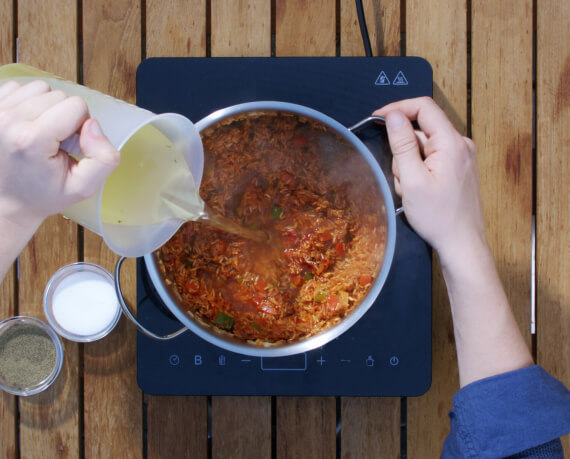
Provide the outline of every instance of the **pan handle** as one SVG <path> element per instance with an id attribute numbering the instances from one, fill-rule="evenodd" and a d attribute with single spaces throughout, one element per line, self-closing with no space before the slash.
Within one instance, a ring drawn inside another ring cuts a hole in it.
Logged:
<path id="1" fill-rule="evenodd" d="M 352 126 L 348 127 L 349 130 L 354 133 L 364 127 L 371 123 L 381 124 L 381 125 L 385 126 L 385 118 L 378 116 L 370 116 L 360 121 Z M 404 211 L 403 206 L 396 208 L 395 211 L 395 215 L 401 215 Z"/>
<path id="2" fill-rule="evenodd" d="M 384 117 L 376 116 L 370 116 L 353 125 L 348 128 L 350 131 L 354 133 L 360 129 L 373 122 L 380 123 L 378 124 L 385 125 L 385 119 Z"/>
<path id="3" fill-rule="evenodd" d="M 116 263 L 114 281 L 116 294 L 123 312 L 128 319 L 135 324 L 139 331 L 143 333 L 146 336 L 156 340 L 163 341 L 169 340 L 178 336 L 188 330 L 185 326 L 177 331 L 167 335 L 158 335 L 144 327 L 142 324 L 140 324 L 127 305 L 124 299 L 120 283 L 120 276 L 121 266 L 125 259 L 125 257 L 121 257 Z"/>

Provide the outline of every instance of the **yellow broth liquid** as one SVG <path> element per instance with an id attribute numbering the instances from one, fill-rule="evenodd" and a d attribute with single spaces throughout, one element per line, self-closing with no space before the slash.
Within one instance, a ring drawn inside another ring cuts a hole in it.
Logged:
<path id="1" fill-rule="evenodd" d="M 181 153 L 171 141 L 152 125 L 147 125 L 135 134 L 121 149 L 121 163 L 107 180 L 104 187 L 101 204 L 101 217 L 103 222 L 128 225 L 153 225 L 173 218 L 186 221 L 199 221 L 216 227 L 224 231 L 262 242 L 268 239 L 264 232 L 247 229 L 224 217 L 217 214 L 207 207 L 201 198 L 192 176 Z"/>
<path id="2" fill-rule="evenodd" d="M 159 223 L 174 218 L 185 220 L 197 220 L 203 213 L 204 203 L 200 197 L 192 176 L 180 151 L 157 129 L 151 125 L 147 125 L 137 132 L 121 149 L 121 161 L 118 167 L 106 180 L 101 201 L 101 218 L 103 222 L 130 225 L 149 225 Z M 178 201 L 173 205 L 172 200 Z"/>

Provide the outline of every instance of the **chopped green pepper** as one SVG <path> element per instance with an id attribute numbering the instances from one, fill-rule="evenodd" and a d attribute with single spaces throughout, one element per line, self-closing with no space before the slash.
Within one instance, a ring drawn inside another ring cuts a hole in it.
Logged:
<path id="1" fill-rule="evenodd" d="M 234 318 L 220 311 L 221 312 L 218 312 L 214 320 L 215 323 L 223 328 L 227 330 L 231 330 L 233 326 L 234 320 Z"/>
<path id="2" fill-rule="evenodd" d="M 252 326 L 255 330 L 260 331 L 261 331 L 261 327 L 258 323 L 254 322 L 250 322 L 251 328 Z"/>
<path id="3" fill-rule="evenodd" d="M 311 273 L 307 272 L 304 277 L 305 277 L 306 280 L 310 280 L 314 278 L 314 275 Z"/>
<path id="4" fill-rule="evenodd" d="M 271 209 L 272 218 L 275 220 L 276 220 L 280 219 L 283 215 L 283 211 L 282 211 L 281 207 L 277 206 L 278 205 L 273 205 Z"/>
<path id="5" fill-rule="evenodd" d="M 327 298 L 327 293 L 325 292 L 317 292 L 319 293 L 315 293 L 314 298 L 315 301 L 319 303 L 320 303 Z"/>

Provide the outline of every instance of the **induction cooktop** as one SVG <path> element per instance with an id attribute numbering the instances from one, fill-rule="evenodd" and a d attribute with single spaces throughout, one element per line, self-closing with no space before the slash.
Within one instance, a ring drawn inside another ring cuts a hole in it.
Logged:
<path id="1" fill-rule="evenodd" d="M 394 260 L 387 280 L 375 303 L 359 322 L 338 338 L 320 348 L 294 356 L 272 358 L 254 357 L 232 353 L 211 344 L 189 331 L 169 341 L 156 341 L 138 332 L 137 340 L 137 372 L 139 385 L 144 392 L 163 395 L 299 395 L 364 396 L 415 396 L 426 392 L 431 383 L 431 253 L 429 248 L 408 225 L 404 215 L 398 215 Z M 240 103 L 264 100 L 292 102 L 321 111 L 348 127 L 367 117 L 376 109 L 390 102 L 407 98 L 432 95 L 432 69 L 425 59 L 412 57 L 349 57 L 273 58 L 151 58 L 141 64 L 137 73 L 137 105 L 157 113 L 177 112 L 196 122 L 216 110 Z M 180 328 L 180 324 L 161 302 L 153 287 L 142 258 L 137 260 L 137 317 L 144 326 L 160 334 L 170 333 Z M 385 129 L 371 125 L 357 133 L 379 162 L 388 179 L 392 183 L 391 164 Z M 400 204 L 394 194 L 396 208 Z"/>

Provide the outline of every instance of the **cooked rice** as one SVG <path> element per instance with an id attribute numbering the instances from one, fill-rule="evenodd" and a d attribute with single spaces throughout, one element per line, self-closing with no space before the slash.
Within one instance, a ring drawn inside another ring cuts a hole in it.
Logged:
<path id="1" fill-rule="evenodd" d="M 190 222 L 184 225 L 171 240 L 159 250 L 160 265 L 166 277 L 171 280 L 188 308 L 188 312 L 241 339 L 267 343 L 295 341 L 312 335 L 339 321 L 358 305 L 370 289 L 378 274 L 385 248 L 385 213 L 380 192 L 370 169 L 357 151 L 345 140 L 328 130 L 320 123 L 289 114 L 266 112 L 246 116 L 216 124 L 202 133 L 205 152 L 205 170 L 200 192 L 207 205 L 216 212 L 248 228 L 263 230 L 271 237 L 268 243 L 259 243 L 220 230 L 202 223 Z"/>

